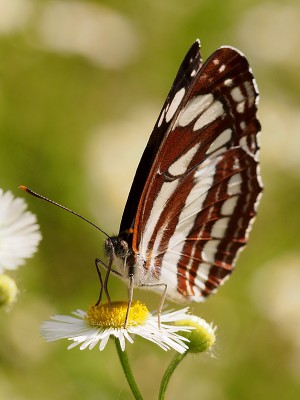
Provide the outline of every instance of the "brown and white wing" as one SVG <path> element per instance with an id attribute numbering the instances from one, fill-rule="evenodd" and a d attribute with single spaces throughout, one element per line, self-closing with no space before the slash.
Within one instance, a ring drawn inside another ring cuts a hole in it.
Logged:
<path id="1" fill-rule="evenodd" d="M 172 111 L 172 123 L 169 127 L 155 157 L 138 206 L 133 233 L 133 248 L 138 257 L 140 284 L 148 283 L 142 279 L 168 284 L 167 295 L 177 301 L 192 300 L 201 301 L 219 286 L 232 271 L 239 251 L 246 244 L 262 188 L 259 172 L 257 135 L 260 129 L 260 125 L 256 117 L 258 92 L 250 67 L 245 57 L 239 51 L 229 47 L 220 47 L 202 66 L 185 92 L 181 100 Z"/>

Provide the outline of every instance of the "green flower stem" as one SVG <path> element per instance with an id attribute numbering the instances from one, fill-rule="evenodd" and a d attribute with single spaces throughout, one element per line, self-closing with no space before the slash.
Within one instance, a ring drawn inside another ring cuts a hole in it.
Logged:
<path id="1" fill-rule="evenodd" d="M 165 398 L 167 387 L 170 379 L 173 373 L 178 365 L 184 358 L 188 353 L 188 351 L 182 354 L 178 353 L 177 353 L 169 365 L 163 377 L 160 388 L 159 396 L 159 400 L 164 400 Z"/>
<path id="2" fill-rule="evenodd" d="M 129 360 L 126 351 L 122 351 L 119 340 L 118 338 L 115 338 L 115 342 L 117 351 L 125 376 L 133 394 L 135 399 L 139 400 L 143 400 L 143 398 L 139 390 L 130 367 Z"/>

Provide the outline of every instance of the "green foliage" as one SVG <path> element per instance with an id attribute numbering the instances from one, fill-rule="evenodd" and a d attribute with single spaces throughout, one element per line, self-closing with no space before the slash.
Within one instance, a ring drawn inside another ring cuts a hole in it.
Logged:
<path id="1" fill-rule="evenodd" d="M 260 40 L 253 36 L 254 45 L 250 48 L 241 27 L 244 20 L 253 21 L 250 38 L 258 27 L 254 11 L 261 6 L 274 13 L 274 7 L 284 7 L 284 2 L 188 1 L 115 1 L 112 10 L 124 17 L 133 28 L 135 52 L 120 66 L 108 67 L 86 56 L 54 51 L 41 38 L 39 28 L 43 21 L 43 10 L 51 1 L 31 1 L 31 13 L 17 29 L 2 34 L 0 17 L 0 167 L 1 187 L 21 197 L 25 195 L 16 188 L 23 184 L 71 208 L 92 220 L 110 234 L 118 231 L 118 224 L 134 172 L 142 150 L 134 144 L 145 144 L 152 128 L 139 125 L 132 130 L 132 114 L 138 124 L 145 117 L 155 120 L 181 60 L 192 41 L 200 36 L 205 58 L 221 44 L 233 44 L 248 55 L 262 94 L 260 117 L 262 124 L 262 173 L 266 189 L 249 245 L 239 260 L 236 273 L 218 294 L 203 305 L 193 305 L 193 312 L 218 325 L 218 341 L 214 351 L 216 357 L 188 357 L 178 369 L 176 377 L 170 384 L 167 398 L 248 400 L 283 399 L 296 400 L 300 397 L 299 376 L 300 352 L 292 333 L 294 320 L 283 319 L 273 308 L 278 292 L 273 292 L 273 274 L 296 270 L 293 265 L 282 262 L 282 270 L 277 266 L 281 259 L 287 260 L 291 254 L 299 262 L 299 205 L 300 187 L 299 123 L 291 124 L 291 109 L 299 110 L 299 65 L 289 65 L 289 59 L 282 63 L 263 59 Z M 66 343 L 46 344 L 39 336 L 39 324 L 53 313 L 63 314 L 78 308 L 84 308 L 97 300 L 99 287 L 94 261 L 95 257 L 102 258 L 104 237 L 80 220 L 34 198 L 27 198 L 30 210 L 37 214 L 43 237 L 38 254 L 13 274 L 20 290 L 18 301 L 9 313 L 0 312 L 0 398 L 29 400 L 131 399 L 112 342 L 104 352 L 92 351 L 66 350 Z M 160 378 L 172 355 L 138 341 L 128 351 L 139 387 L 152 400 Z M 126 294 L 125 283 L 113 278 L 109 284 L 113 300 L 125 300 Z M 158 295 L 136 291 L 134 297 L 140 297 L 155 310 L 159 301 Z M 289 294 L 289 285 L 285 283 L 287 313 L 294 303 L 300 304 L 299 294 Z M 283 132 L 271 121 L 279 113 L 283 122 Z M 282 51 L 270 38 L 270 48 L 275 54 Z M 112 31 L 100 38 L 109 45 L 113 35 Z M 291 1 L 289 6 L 299 13 L 299 6 Z M 261 278 L 260 271 L 269 271 L 268 275 Z M 93 1 L 94 5 L 103 7 L 103 2 Z M 117 143 L 119 153 L 113 152 Z M 295 36 L 300 29 L 295 25 Z M 265 46 L 266 36 L 261 36 Z M 256 46 L 259 56 L 253 50 Z"/>

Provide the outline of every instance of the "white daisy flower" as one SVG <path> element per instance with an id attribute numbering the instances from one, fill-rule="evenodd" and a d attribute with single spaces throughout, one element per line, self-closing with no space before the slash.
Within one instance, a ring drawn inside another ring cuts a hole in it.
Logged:
<path id="1" fill-rule="evenodd" d="M 181 336 L 176 332 L 183 331 L 189 331 L 194 328 L 190 326 L 181 326 L 173 324 L 178 321 L 187 319 L 188 308 L 172 312 L 162 314 L 160 328 L 158 326 L 157 316 L 153 316 L 148 310 L 146 306 L 138 301 L 132 303 L 126 328 L 124 326 L 125 318 L 128 302 L 113 302 L 110 307 L 109 303 L 96 306 L 90 306 L 87 312 L 80 310 L 73 312 L 75 317 L 63 315 L 56 315 L 51 317 L 52 320 L 44 322 L 41 327 L 41 333 L 45 340 L 49 342 L 65 338 L 73 342 L 68 348 L 68 350 L 80 344 L 80 350 L 91 349 L 99 343 L 100 352 L 104 349 L 108 341 L 111 336 L 119 339 L 121 349 L 125 351 L 125 344 L 126 340 L 133 344 L 132 334 L 140 336 L 156 344 L 164 350 L 173 349 L 180 353 L 184 353 L 188 348 L 188 339 Z"/>
<path id="2" fill-rule="evenodd" d="M 0 273 L 2 273 L 4 269 L 12 270 L 23 264 L 25 259 L 30 257 L 34 254 L 41 239 L 41 235 L 39 231 L 39 226 L 35 215 L 28 211 L 26 211 L 27 206 L 24 200 L 20 198 L 14 198 L 10 191 L 4 192 L 0 188 Z"/>

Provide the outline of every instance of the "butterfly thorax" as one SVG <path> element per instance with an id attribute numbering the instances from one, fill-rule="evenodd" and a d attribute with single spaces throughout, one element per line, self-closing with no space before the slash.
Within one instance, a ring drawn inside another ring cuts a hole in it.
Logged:
<path id="1" fill-rule="evenodd" d="M 105 242 L 105 252 L 107 259 L 113 258 L 114 267 L 116 267 L 117 271 L 121 274 L 123 278 L 126 278 L 134 275 L 136 260 L 135 254 L 130 245 L 121 235 L 117 235 L 119 236 L 115 236 L 108 238 Z"/>

